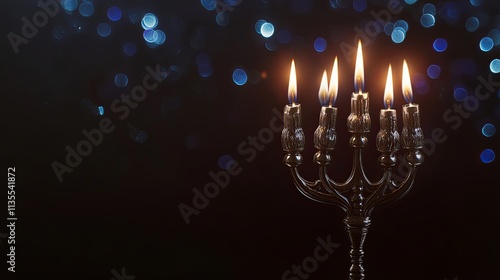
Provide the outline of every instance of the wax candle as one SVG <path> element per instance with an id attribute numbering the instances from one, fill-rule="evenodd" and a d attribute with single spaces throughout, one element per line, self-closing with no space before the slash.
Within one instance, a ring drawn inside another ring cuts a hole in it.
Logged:
<path id="1" fill-rule="evenodd" d="M 399 149 L 399 134 L 397 130 L 397 119 L 396 110 L 392 109 L 394 99 L 393 88 L 392 69 L 391 65 L 389 65 L 384 96 L 384 105 L 386 109 L 380 109 L 380 130 L 377 135 L 376 144 L 378 151 L 385 153 L 393 153 Z"/>
<path id="2" fill-rule="evenodd" d="M 288 97 L 290 104 L 285 105 L 284 112 L 284 128 L 282 132 L 281 139 L 283 150 L 289 152 L 299 152 L 304 149 L 305 139 L 304 133 L 302 127 L 301 108 L 300 104 L 296 103 L 297 99 L 297 90 L 296 73 L 294 60 L 292 60 L 290 74 L 288 92 Z"/>
<path id="3" fill-rule="evenodd" d="M 330 81 L 330 85 L 328 86 L 326 69 L 324 72 L 322 78 L 318 95 L 320 102 L 322 106 L 319 118 L 319 124 L 314 134 L 314 144 L 317 149 L 321 150 L 330 151 L 334 148 L 336 141 L 336 131 L 335 129 L 337 113 L 337 108 L 333 107 L 335 102 L 338 89 L 338 71 L 337 58 L 335 58 Z"/>
<path id="4" fill-rule="evenodd" d="M 352 94 L 351 101 L 351 113 L 348 118 L 347 122 L 349 131 L 352 133 L 364 133 L 370 131 L 371 120 L 369 114 L 369 103 L 368 92 L 363 92 L 364 85 L 364 81 L 363 58 L 361 41 L 358 41 L 358 47 L 356 60 L 355 73 L 354 80 L 355 90 Z"/>
<path id="5" fill-rule="evenodd" d="M 408 149 L 418 149 L 422 147 L 424 138 L 422 129 L 421 129 L 420 125 L 419 108 L 418 104 L 413 103 L 413 96 L 410 76 L 406 60 L 404 60 L 403 67 L 402 89 L 403 95 L 407 104 L 403 104 L 403 119 L 402 142 L 403 148 Z"/>

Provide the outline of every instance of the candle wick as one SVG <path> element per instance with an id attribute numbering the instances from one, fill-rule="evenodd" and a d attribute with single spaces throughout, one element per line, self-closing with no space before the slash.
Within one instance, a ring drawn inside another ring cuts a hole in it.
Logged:
<path id="1" fill-rule="evenodd" d="M 390 99 L 387 99 L 386 102 L 388 110 L 389 109 L 391 109 L 391 104 Z"/>

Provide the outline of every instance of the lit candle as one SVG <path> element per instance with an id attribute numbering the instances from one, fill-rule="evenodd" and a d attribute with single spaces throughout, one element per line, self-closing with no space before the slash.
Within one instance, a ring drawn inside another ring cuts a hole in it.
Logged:
<path id="1" fill-rule="evenodd" d="M 371 122 L 369 114 L 369 103 L 368 92 L 363 92 L 364 85 L 364 81 L 363 56 L 362 51 L 361 40 L 359 40 L 356 61 L 354 80 L 355 90 L 352 95 L 351 102 L 351 113 L 348 118 L 348 128 L 351 133 L 358 133 L 369 132 L 370 128 Z"/>
<path id="2" fill-rule="evenodd" d="M 324 72 L 322 78 L 318 95 L 322 106 L 319 118 L 319 125 L 314 134 L 314 144 L 317 149 L 321 150 L 330 151 L 334 148 L 336 141 L 336 133 L 335 129 L 337 112 L 337 108 L 332 107 L 335 102 L 338 89 L 338 71 L 337 58 L 336 56 L 334 63 L 330 80 L 330 85 L 328 86 L 326 69 Z"/>
<path id="3" fill-rule="evenodd" d="M 399 149 L 399 134 L 397 130 L 397 119 L 396 110 L 392 109 L 391 108 L 393 104 L 394 97 L 393 88 L 392 69 L 391 65 L 389 65 L 384 96 L 384 105 L 386 109 L 380 109 L 380 130 L 377 135 L 376 144 L 378 151 L 385 153 L 393 153 Z"/>
<path id="4" fill-rule="evenodd" d="M 423 132 L 420 126 L 419 109 L 418 104 L 412 103 L 413 96 L 410 76 L 406 60 L 404 60 L 403 66 L 402 89 L 403 95 L 405 100 L 408 104 L 403 105 L 403 119 L 402 142 L 403 148 L 412 150 L 421 148 L 423 145 L 424 135 L 423 137 Z"/>
<path id="5" fill-rule="evenodd" d="M 283 150 L 289 152 L 299 152 L 304 149 L 305 137 L 302 128 L 301 112 L 301 108 L 300 104 L 296 103 L 297 99 L 297 85 L 296 78 L 295 65 L 294 60 L 292 60 L 290 74 L 288 92 L 288 97 L 290 104 L 285 105 L 284 112 L 284 128 L 282 132 L 281 139 Z"/>

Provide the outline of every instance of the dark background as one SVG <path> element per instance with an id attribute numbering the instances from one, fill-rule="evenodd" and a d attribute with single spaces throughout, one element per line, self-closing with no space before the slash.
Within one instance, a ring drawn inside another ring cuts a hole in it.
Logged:
<path id="1" fill-rule="evenodd" d="M 355 26 L 363 30 L 366 23 L 374 20 L 370 12 L 386 10 L 387 1 L 369 1 L 365 10 L 356 12 L 351 1 L 337 1 L 341 7 L 333 8 L 329 1 L 256 1 L 244 0 L 227 13 L 230 19 L 228 26 L 217 25 L 216 12 L 205 9 L 199 1 L 94 1 L 95 14 L 87 19 L 76 12 L 71 16 L 62 10 L 15 54 L 6 36 L 10 32 L 21 34 L 22 17 L 31 18 L 39 9 L 34 1 L 1 1 L 1 76 L 1 156 L 4 168 L 16 167 L 16 275 L 21 278 L 45 275 L 55 279 L 86 277 L 109 280 L 126 268 L 126 274 L 141 279 L 281 279 L 284 272 L 313 254 L 319 237 L 341 244 L 307 279 L 348 279 L 349 243 L 343 227 L 344 214 L 339 208 L 309 201 L 294 188 L 289 172 L 283 163 L 279 132 L 249 163 L 237 147 L 269 126 L 274 107 L 281 112 L 286 103 L 290 60 L 295 58 L 298 78 L 298 101 L 302 104 L 306 146 L 301 170 L 306 178 L 314 179 L 317 171 L 311 160 L 315 151 L 312 142 L 320 107 L 316 97 L 323 68 L 330 72 L 334 57 L 339 56 L 340 86 L 336 105 L 339 111 L 337 124 L 338 140 L 329 174 L 340 182 L 348 177 L 352 161 L 345 121 L 350 111 L 349 96 L 353 89 L 354 51 L 346 56 L 340 46 L 355 46 Z M 434 129 L 444 129 L 447 139 L 427 152 L 425 164 L 420 166 L 413 190 L 404 199 L 375 210 L 365 246 L 366 279 L 499 279 L 500 243 L 497 237 L 499 188 L 498 159 L 486 165 L 478 155 L 487 147 L 499 154 L 498 133 L 487 139 L 480 131 L 485 122 L 500 127 L 500 101 L 497 89 L 454 129 L 442 116 L 460 102 L 454 99 L 454 87 L 460 83 L 473 95 L 480 75 L 488 79 L 490 60 L 499 57 L 498 45 L 488 52 L 481 52 L 478 41 L 494 28 L 500 29 L 499 2 L 487 0 L 477 7 L 463 1 L 433 1 L 438 11 L 434 28 L 424 28 L 419 22 L 424 1 L 410 5 L 400 1 L 404 11 L 392 15 L 391 22 L 402 19 L 410 25 L 404 41 L 396 45 L 385 32 L 364 41 L 365 89 L 370 92 L 372 127 L 365 155 L 365 170 L 374 181 L 381 176 L 375 142 L 388 63 L 393 65 L 396 106 L 401 129 L 401 71 L 403 58 L 408 61 L 412 78 L 420 73 L 429 89 L 425 94 L 415 94 L 414 101 L 420 105 L 422 127 L 427 138 Z M 241 174 L 231 177 L 229 185 L 186 225 L 178 209 L 181 202 L 192 206 L 193 191 L 212 181 L 209 172 L 220 172 L 229 156 L 241 165 Z M 97 128 L 101 118 L 110 118 L 116 127 L 88 156 L 59 182 L 51 166 L 54 161 L 65 164 L 66 146 L 75 147 L 84 137 L 81 131 Z M 159 64 L 169 70 L 167 78 L 123 121 L 110 108 L 112 101 L 141 83 L 146 67 Z M 154 13 L 167 36 L 166 43 L 152 50 L 143 42 L 141 25 L 128 20 L 128 10 Z M 232 80 L 233 70 L 240 67 L 261 77 L 238 87 Z M 273 23 L 276 31 L 269 40 L 255 32 L 255 24 L 260 18 Z M 201 53 L 210 58 L 211 76 L 200 77 L 197 58 Z M 111 22 L 105 15 L 110 6 L 119 6 L 124 14 L 118 22 Z M 468 32 L 463 25 L 469 16 L 478 16 L 482 21 L 476 32 Z M 113 33 L 104 39 L 95 32 L 99 22 L 109 22 Z M 130 83 L 123 89 L 114 85 L 114 75 L 126 72 Z M 127 41 L 137 44 L 138 53 L 129 58 L 120 47 Z M 431 45 L 438 37 L 448 40 L 448 48 L 440 54 Z M 276 34 L 284 28 L 293 35 L 288 44 L 278 43 Z M 426 75 L 429 64 L 438 64 L 442 70 L 437 80 Z M 324 52 L 316 52 L 313 46 L 316 37 L 326 38 L 328 45 Z M 143 144 L 131 135 L 131 126 L 148 134 Z M 95 115 L 85 99 L 104 107 L 104 116 Z M 8 252 L 6 238 L 0 239 L 2 261 Z M 54 27 L 65 31 L 59 40 L 53 36 Z M 1 271 L 8 271 L 4 260 Z M 266 42 L 275 48 L 266 49 Z M 500 80 L 496 73 L 491 80 Z M 0 233 L 8 232 L 3 225 Z M 176 65 L 180 72 L 171 71 Z"/>

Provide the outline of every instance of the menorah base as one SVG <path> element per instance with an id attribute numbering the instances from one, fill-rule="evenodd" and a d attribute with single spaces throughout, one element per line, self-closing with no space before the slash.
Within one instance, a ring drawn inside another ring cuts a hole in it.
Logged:
<path id="1" fill-rule="evenodd" d="M 346 227 L 346 231 L 349 237 L 351 244 L 350 256 L 351 258 L 351 264 L 349 278 L 351 280 L 363 280 L 365 276 L 364 272 L 363 263 L 363 257 L 364 255 L 363 246 L 370 223 L 370 217 L 351 216 L 347 216 L 344 220 Z"/>

